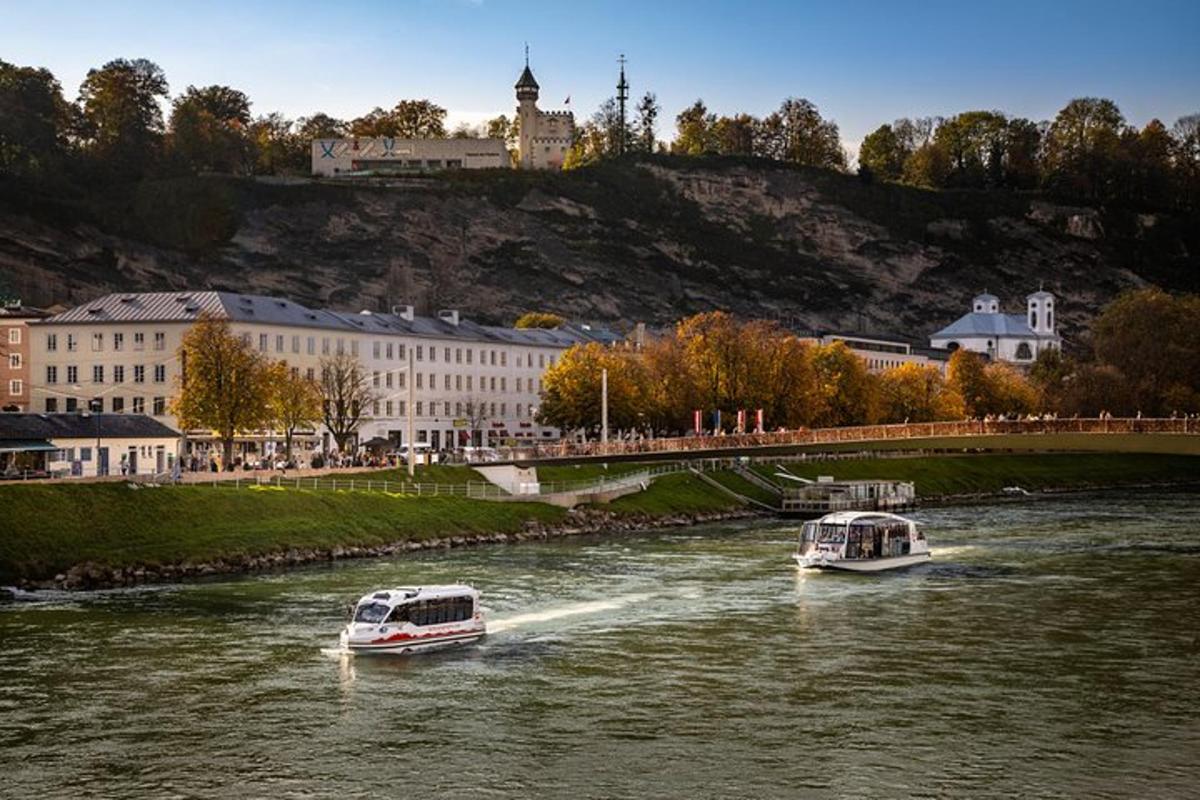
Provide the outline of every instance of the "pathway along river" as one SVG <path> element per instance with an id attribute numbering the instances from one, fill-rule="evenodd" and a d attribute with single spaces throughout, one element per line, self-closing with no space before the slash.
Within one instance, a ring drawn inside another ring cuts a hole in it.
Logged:
<path id="1" fill-rule="evenodd" d="M 1114 496 L 1080 495 L 920 511 L 935 550 L 935 564 L 888 576 L 798 575 L 789 560 L 795 527 L 763 523 L 431 553 L 238 580 L 78 595 L 0 606 L 0 797 L 25 797 L 604 797 L 1194 797 L 1200 789 L 1200 537 L 1196 494 L 1155 492 Z M 418 657 L 351 661 L 328 656 L 349 601 L 371 587 L 462 580 L 482 588 L 496 632 L 478 647 Z"/>

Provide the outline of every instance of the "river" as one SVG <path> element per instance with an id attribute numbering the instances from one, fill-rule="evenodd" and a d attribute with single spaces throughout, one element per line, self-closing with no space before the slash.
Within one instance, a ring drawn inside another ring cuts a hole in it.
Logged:
<path id="1" fill-rule="evenodd" d="M 917 511 L 934 549 L 934 563 L 888 576 L 797 574 L 789 559 L 795 527 L 771 522 L 426 553 L 222 581 L 50 597 L 0 605 L 0 797 L 57 797 L 787 798 L 796 797 L 1195 797 L 1200 786 L 1200 494 L 1137 491 L 1120 495 L 1071 495 Z M 490 609 L 493 633 L 478 646 L 405 658 L 348 659 L 329 655 L 349 602 L 373 587 L 459 581 L 476 584 Z"/>

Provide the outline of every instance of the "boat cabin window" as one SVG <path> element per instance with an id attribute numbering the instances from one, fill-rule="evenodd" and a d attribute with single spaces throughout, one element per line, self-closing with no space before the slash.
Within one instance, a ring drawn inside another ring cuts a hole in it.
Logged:
<path id="1" fill-rule="evenodd" d="M 420 626 L 442 624 L 467 620 L 472 618 L 474 614 L 474 600 L 470 597 L 451 597 L 417 602 L 409 605 L 409 619 L 416 625 Z"/>
<path id="2" fill-rule="evenodd" d="M 818 541 L 824 543 L 840 544 L 846 541 L 847 528 L 845 525 L 827 524 L 819 524 Z"/>
<path id="3" fill-rule="evenodd" d="M 849 528 L 845 557 L 851 559 L 887 558 L 908 555 L 911 549 L 908 524 L 898 521 L 878 521 L 860 525 L 853 525 Z"/>
<path id="4" fill-rule="evenodd" d="M 401 623 L 409 621 L 409 605 L 405 604 L 401 604 L 393 608 L 391 614 L 387 617 L 386 622 L 391 623 Z"/>
<path id="5" fill-rule="evenodd" d="M 386 603 L 376 602 L 372 602 L 359 605 L 355 612 L 354 621 L 363 623 L 376 624 L 384 620 L 388 613 L 389 607 Z"/>

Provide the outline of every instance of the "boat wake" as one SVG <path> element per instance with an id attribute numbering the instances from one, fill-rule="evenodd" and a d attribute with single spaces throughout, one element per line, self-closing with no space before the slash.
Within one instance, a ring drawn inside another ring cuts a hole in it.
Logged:
<path id="1" fill-rule="evenodd" d="M 651 594 L 630 594 L 605 600 L 584 602 L 501 618 L 488 623 L 487 630 L 489 634 L 495 634 L 550 621 L 576 616 L 592 614 L 616 609 L 649 598 Z"/>

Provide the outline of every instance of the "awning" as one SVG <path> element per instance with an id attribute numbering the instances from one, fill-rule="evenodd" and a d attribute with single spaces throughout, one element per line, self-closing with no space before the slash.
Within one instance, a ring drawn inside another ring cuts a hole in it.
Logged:
<path id="1" fill-rule="evenodd" d="M 58 450 L 58 448 L 46 440 L 0 440 L 0 453 L 11 452 L 28 452 L 41 451 L 46 452 Z"/>

